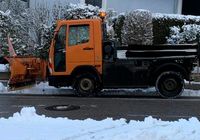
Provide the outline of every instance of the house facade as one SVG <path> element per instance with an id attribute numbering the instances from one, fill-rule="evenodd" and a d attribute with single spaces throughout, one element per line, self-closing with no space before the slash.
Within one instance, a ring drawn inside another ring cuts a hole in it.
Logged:
<path id="1" fill-rule="evenodd" d="M 30 7 L 34 7 L 38 3 L 42 3 L 48 5 L 52 5 L 59 2 L 63 4 L 72 3 L 76 4 L 79 3 L 92 4 L 90 5 L 98 6 L 105 10 L 111 9 L 116 11 L 118 13 L 122 13 L 130 11 L 136 9 L 146 9 L 151 11 L 155 13 L 162 13 L 177 14 L 196 15 L 200 15 L 200 11 L 198 5 L 200 5 L 200 1 L 198 0 L 23 0 L 25 1 L 29 1 L 29 5 Z"/>
<path id="2" fill-rule="evenodd" d="M 88 4 L 94 4 L 101 7 L 106 10 L 108 9 L 112 9 L 118 12 L 119 13 L 121 13 L 129 11 L 136 9 L 146 9 L 152 11 L 152 12 L 167 13 L 181 14 L 182 12 L 182 4 L 183 0 L 89 0 L 85 0 L 85 3 Z M 94 2 L 96 1 L 96 3 Z"/>

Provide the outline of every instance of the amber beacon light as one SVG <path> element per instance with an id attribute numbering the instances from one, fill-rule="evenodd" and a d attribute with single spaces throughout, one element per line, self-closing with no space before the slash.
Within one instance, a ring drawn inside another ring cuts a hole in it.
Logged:
<path id="1" fill-rule="evenodd" d="M 106 12 L 102 11 L 99 13 L 99 15 L 101 19 L 105 19 L 106 15 L 107 15 Z"/>

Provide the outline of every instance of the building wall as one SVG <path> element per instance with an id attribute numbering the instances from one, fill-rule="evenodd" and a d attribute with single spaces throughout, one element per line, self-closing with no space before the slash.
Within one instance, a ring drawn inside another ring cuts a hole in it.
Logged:
<path id="1" fill-rule="evenodd" d="M 118 12 L 118 13 L 122 13 L 136 9 L 145 9 L 149 10 L 153 12 L 166 13 L 175 13 L 181 14 L 182 12 L 182 1 L 184 0 L 98 0 L 103 2 L 101 7 L 105 10 L 112 9 Z M 30 7 L 34 7 L 38 4 L 44 4 L 51 7 L 56 3 L 66 4 L 71 3 L 77 4 L 78 3 L 85 3 L 86 1 L 86 0 L 30 0 Z M 87 0 L 87 3 L 88 2 L 92 0 Z"/>
<path id="2" fill-rule="evenodd" d="M 113 9 L 117 11 L 118 13 L 130 11 L 136 9 L 145 9 L 149 10 L 153 12 L 166 13 L 181 13 L 182 6 L 181 4 L 182 0 L 103 0 L 103 7 L 106 9 Z"/>
<path id="3" fill-rule="evenodd" d="M 84 1 L 82 0 L 30 0 L 30 7 L 33 8 L 39 4 L 42 4 L 46 6 L 51 7 L 55 4 L 58 3 L 64 4 L 73 3 L 75 4 L 80 3 L 84 3 Z"/>

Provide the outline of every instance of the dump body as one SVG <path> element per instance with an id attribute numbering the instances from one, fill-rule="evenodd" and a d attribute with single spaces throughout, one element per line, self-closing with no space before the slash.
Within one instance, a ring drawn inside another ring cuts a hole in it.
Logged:
<path id="1" fill-rule="evenodd" d="M 175 45 L 165 44 L 163 45 L 154 45 L 150 46 L 134 45 L 130 45 L 128 46 L 128 50 L 126 54 L 127 58 L 147 58 L 152 59 L 159 58 L 157 59 L 168 58 L 194 58 L 198 56 L 198 44 L 183 44 Z"/>

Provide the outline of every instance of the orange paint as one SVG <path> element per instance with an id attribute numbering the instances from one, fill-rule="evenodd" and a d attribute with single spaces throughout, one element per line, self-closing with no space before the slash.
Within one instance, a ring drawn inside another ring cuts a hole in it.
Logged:
<path id="1" fill-rule="evenodd" d="M 66 47 L 66 71 L 64 72 L 55 72 L 54 67 L 55 69 L 54 62 L 54 52 L 55 40 L 52 40 L 51 46 L 50 48 L 49 59 L 52 60 L 53 69 L 51 75 L 53 76 L 66 75 L 70 75 L 75 68 L 79 66 L 90 66 L 95 67 L 100 74 L 102 74 L 102 36 L 101 27 L 102 23 L 100 19 L 84 19 L 82 20 L 61 20 L 57 22 L 57 27 L 55 31 L 56 31 L 54 37 L 55 37 L 61 26 L 65 25 L 66 27 L 67 25 Z M 68 45 L 69 39 L 68 41 L 69 35 L 69 27 L 71 26 L 75 26 L 77 25 L 89 25 L 89 42 L 77 45 L 71 46 Z"/>

